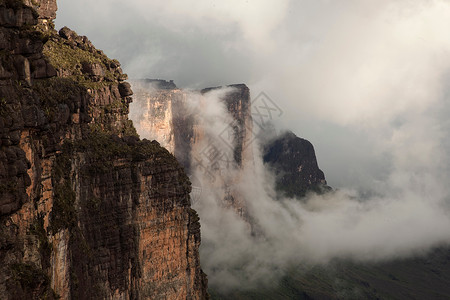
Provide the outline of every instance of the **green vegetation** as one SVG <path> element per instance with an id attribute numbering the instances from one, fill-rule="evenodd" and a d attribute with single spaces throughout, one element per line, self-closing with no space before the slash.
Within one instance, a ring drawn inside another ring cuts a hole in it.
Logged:
<path id="1" fill-rule="evenodd" d="M 41 102 L 41 107 L 49 121 L 53 121 L 57 117 L 58 105 L 61 104 L 65 104 L 70 107 L 76 104 L 74 100 L 81 97 L 87 91 L 84 88 L 71 79 L 55 77 L 50 79 L 36 80 L 33 85 L 32 90 L 38 95 Z"/>
<path id="2" fill-rule="evenodd" d="M 136 129 L 133 124 L 132 120 L 127 120 L 125 124 L 124 123 L 123 135 L 126 136 L 133 136 L 139 138 L 139 136 L 136 130 Z"/>
<path id="3" fill-rule="evenodd" d="M 19 282 L 23 288 L 27 288 L 34 289 L 43 283 L 45 285 L 49 284 L 49 280 L 48 276 L 44 273 L 42 269 L 35 267 L 34 265 L 22 263 L 16 263 L 11 266 L 12 275 L 14 281 Z"/>
<path id="4" fill-rule="evenodd" d="M 197 212 L 194 209 L 190 208 L 189 207 L 190 223 L 190 224 L 194 224 L 200 221 L 200 219 Z"/>
<path id="5" fill-rule="evenodd" d="M 75 198 L 75 193 L 72 188 L 69 181 L 64 181 L 64 183 L 56 185 L 52 212 L 51 212 L 50 216 L 50 223 L 49 228 L 54 234 L 60 230 L 65 228 L 72 229 L 77 225 L 77 215 L 76 210 L 74 206 Z"/>
<path id="6" fill-rule="evenodd" d="M 98 89 L 111 84 L 117 80 L 115 74 L 110 71 L 109 65 L 118 61 L 111 60 L 105 55 L 100 52 L 90 52 L 79 47 L 68 44 L 65 40 L 56 36 L 54 36 L 45 43 L 43 53 L 49 60 L 49 61 L 56 69 L 61 70 L 69 75 L 68 77 L 72 79 L 87 88 L 94 89 Z M 98 81 L 94 81 L 87 75 L 83 73 L 83 65 L 98 65 L 102 67 L 104 80 Z"/>
<path id="7" fill-rule="evenodd" d="M 7 103 L 6 98 L 2 97 L 0 99 L 0 112 L 4 111 L 5 109 L 6 111 L 6 107 Z"/>
<path id="8" fill-rule="evenodd" d="M 50 106 L 55 105 L 59 103 L 64 103 L 70 101 L 71 97 L 71 94 L 79 93 L 81 89 L 77 83 L 70 79 L 57 77 L 53 78 L 40 80 L 35 81 L 33 85 L 33 90 L 37 93 L 42 96 L 41 103 L 45 106 Z"/>
<path id="9" fill-rule="evenodd" d="M 49 276 L 41 269 L 35 266 L 30 264 L 20 263 L 16 263 L 11 265 L 12 280 L 19 285 L 25 293 L 29 295 L 33 295 L 33 299 L 58 299 L 59 297 L 51 288 L 51 282 Z"/>
<path id="10" fill-rule="evenodd" d="M 101 59 L 89 52 L 76 47 L 72 48 L 72 47 L 66 44 L 61 41 L 55 41 L 54 39 L 50 39 L 46 44 L 44 48 L 44 55 L 48 57 L 51 63 L 55 68 L 74 71 L 78 71 L 77 73 L 81 74 L 81 62 L 94 63 L 101 63 Z"/>
<path id="11" fill-rule="evenodd" d="M 93 174 L 106 172 L 113 168 L 113 163 L 115 159 L 125 158 L 135 162 L 142 161 L 148 158 L 155 158 L 162 162 L 168 163 L 170 164 L 175 162 L 174 158 L 167 150 L 152 142 L 142 142 L 136 141 L 133 143 L 127 143 L 116 136 L 99 131 L 94 129 L 85 139 L 77 141 L 74 145 L 74 150 L 78 152 L 87 153 L 90 163 L 87 170 L 89 174 Z"/>
<path id="12" fill-rule="evenodd" d="M 53 169 L 52 178 L 54 189 L 54 199 L 52 212 L 50 214 L 50 223 L 49 228 L 51 232 L 55 233 L 64 228 L 72 229 L 77 226 L 77 217 L 76 210 L 74 206 L 75 198 L 75 193 L 71 185 L 70 177 L 71 165 L 70 156 L 71 152 L 71 144 L 66 143 L 63 148 L 63 153 L 56 158 Z"/>
<path id="13" fill-rule="evenodd" d="M 52 247 L 48 239 L 46 230 L 44 228 L 44 217 L 42 214 L 37 216 L 33 223 L 30 225 L 29 229 L 29 233 L 37 237 L 39 244 L 39 250 L 41 257 L 41 262 L 43 266 L 44 267 L 49 266 L 50 264 L 50 257 L 52 249 Z"/>
<path id="14" fill-rule="evenodd" d="M 114 83 L 113 82 L 103 81 L 98 81 L 98 82 L 90 80 L 91 79 L 84 77 L 86 76 L 79 75 L 75 75 L 77 76 L 72 76 L 68 77 L 71 78 L 75 81 L 79 83 L 79 84 L 87 89 L 96 90 L 102 89 L 104 87 L 109 86 Z"/>
<path id="15" fill-rule="evenodd" d="M 119 101 L 115 101 L 114 103 L 104 106 L 104 113 L 106 114 L 117 111 L 123 111 L 124 113 L 128 113 L 128 104 L 127 106 L 126 102 L 122 101 L 122 99 L 119 99 Z"/>

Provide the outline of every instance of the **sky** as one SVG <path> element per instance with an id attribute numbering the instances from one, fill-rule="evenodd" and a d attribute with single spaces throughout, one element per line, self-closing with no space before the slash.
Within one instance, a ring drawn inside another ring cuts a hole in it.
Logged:
<path id="1" fill-rule="evenodd" d="M 257 195 L 261 201 L 250 208 L 267 234 L 268 241 L 286 246 L 275 257 L 285 264 L 300 251 L 312 261 L 323 261 L 336 256 L 370 260 L 401 256 L 426 250 L 437 244 L 450 242 L 450 191 L 448 186 L 450 149 L 448 138 L 450 131 L 450 33 L 450 0 L 347 0 L 339 1 L 323 0 L 174 1 L 60 0 L 56 23 L 57 29 L 65 25 L 87 37 L 111 58 L 117 58 L 130 78 L 150 78 L 173 79 L 179 87 L 192 89 L 246 82 L 253 98 L 263 91 L 283 112 L 272 119 L 278 128 L 291 130 L 314 144 L 319 165 L 324 172 L 329 185 L 338 189 L 333 195 L 309 198 L 305 206 L 287 199 L 280 203 L 271 201 L 271 191 L 266 191 L 268 176 L 260 165 L 256 182 L 243 182 L 242 194 Z M 216 249 L 218 245 L 226 244 L 225 249 L 242 244 L 259 263 L 273 260 L 272 252 L 258 252 L 254 249 L 272 249 L 270 244 L 250 243 L 241 229 L 246 226 L 234 221 L 235 216 L 213 213 L 218 208 L 205 202 L 204 207 L 197 206 L 202 222 L 202 237 Z M 212 251 L 201 258 L 209 272 L 219 269 L 216 263 L 240 262 L 241 256 Z M 301 226 L 297 235 L 283 235 Z M 361 193 L 368 196 L 369 200 L 360 199 Z"/>
<path id="2" fill-rule="evenodd" d="M 251 89 L 253 98 L 263 90 L 282 110 L 284 114 L 275 120 L 279 127 L 289 129 L 312 142 L 315 148 L 319 164 L 331 186 L 370 189 L 375 182 L 386 180 L 395 158 L 427 165 L 432 163 L 439 136 L 446 133 L 446 114 L 441 114 L 448 99 L 448 76 L 450 68 L 450 35 L 446 32 L 450 26 L 450 2 L 443 0 L 351 1 L 308 0 L 296 1 L 205 1 L 144 1 L 140 0 L 120 1 L 112 0 L 78 1 L 60 0 L 56 21 L 57 29 L 66 26 L 87 37 L 110 57 L 119 59 L 125 72 L 132 78 L 152 78 L 173 79 L 180 88 L 199 88 L 245 82 Z"/>

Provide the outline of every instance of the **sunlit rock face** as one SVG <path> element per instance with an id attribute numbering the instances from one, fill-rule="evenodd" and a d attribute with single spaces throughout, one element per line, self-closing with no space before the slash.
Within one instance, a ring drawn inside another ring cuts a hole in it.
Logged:
<path id="1" fill-rule="evenodd" d="M 173 81 L 155 80 L 140 80 L 133 83 L 135 94 L 130 114 L 141 137 L 156 140 L 174 154 L 184 167 L 194 184 L 194 192 L 200 193 L 206 189 L 214 190 L 215 197 L 221 199 L 222 206 L 232 208 L 244 219 L 250 220 L 246 202 L 241 191 L 236 187 L 245 177 L 254 174 L 255 145 L 261 150 L 262 159 L 266 167 L 274 175 L 275 187 L 281 197 L 303 197 L 310 191 L 322 193 L 329 190 L 323 172 L 319 169 L 312 144 L 290 132 L 278 135 L 268 125 L 261 130 L 258 124 L 253 127 L 250 91 L 246 85 L 240 84 L 221 87 L 206 88 L 199 91 L 190 91 L 177 88 Z M 217 195 L 219 190 L 222 195 Z"/>
<path id="2" fill-rule="evenodd" d="M 194 187 L 194 192 L 199 192 L 199 189 L 211 189 L 222 192 L 222 206 L 233 208 L 241 217 L 248 218 L 245 201 L 239 191 L 235 190 L 235 184 L 239 182 L 244 173 L 253 164 L 253 153 L 251 145 L 253 139 L 250 93 L 247 86 L 243 84 L 209 88 L 198 91 L 191 91 L 179 89 L 170 81 L 158 80 L 140 80 L 132 83 L 135 91 L 134 101 L 130 112 L 138 132 L 144 138 L 155 139 L 175 155 L 190 176 Z"/>
<path id="3" fill-rule="evenodd" d="M 174 83 L 161 80 L 145 80 L 133 83 L 135 92 L 134 102 L 130 112 L 137 130 L 142 137 L 153 140 L 157 140 L 160 144 L 174 154 L 184 167 L 189 171 L 190 163 L 190 151 L 191 147 L 194 143 L 194 124 L 193 111 L 188 109 L 187 101 L 188 93 L 177 88 Z"/>
<path id="4" fill-rule="evenodd" d="M 128 114 L 132 91 L 118 61 L 109 59 L 86 38 L 65 27 L 57 33 L 51 25 L 56 12 L 56 1 L 0 1 L 0 140 L 0 299 L 207 299 L 207 282 L 199 263 L 200 227 L 197 213 L 191 208 L 189 194 L 191 190 L 188 178 L 172 154 L 155 142 L 139 140 Z"/>

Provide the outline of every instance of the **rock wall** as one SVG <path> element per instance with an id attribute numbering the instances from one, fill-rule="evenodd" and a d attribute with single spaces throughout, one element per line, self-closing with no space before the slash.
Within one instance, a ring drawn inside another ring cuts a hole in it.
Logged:
<path id="1" fill-rule="evenodd" d="M 145 80 L 133 83 L 134 89 L 137 91 L 135 96 L 136 100 L 133 105 L 137 106 L 135 109 L 137 115 L 135 119 L 137 130 L 145 135 L 145 137 L 158 140 L 162 146 L 169 150 L 173 154 L 180 149 L 180 145 L 176 145 L 176 124 L 181 122 L 183 107 L 186 100 L 186 93 L 176 87 L 176 86 L 165 88 L 168 85 L 166 81 Z M 189 158 L 181 161 L 186 168 L 186 164 Z M 191 134 L 183 136 L 186 141 Z M 186 129 L 192 131 L 192 127 Z"/>
<path id="2" fill-rule="evenodd" d="M 253 152 L 250 144 L 253 139 L 250 92 L 246 85 L 242 84 L 226 86 L 230 90 L 222 96 L 220 100 L 231 119 L 229 123 L 223 123 L 223 131 L 212 137 L 204 133 L 206 124 L 202 124 L 202 119 L 199 115 L 203 113 L 200 107 L 193 106 L 192 102 L 199 101 L 200 105 L 208 100 L 206 94 L 222 87 L 207 88 L 200 91 L 190 91 L 179 89 L 170 81 L 146 79 L 132 83 L 136 93 L 132 115 L 135 121 L 138 132 L 143 136 L 158 140 L 165 147 L 177 158 L 191 177 L 195 181 L 194 173 L 200 169 L 209 175 L 203 183 L 216 190 L 223 190 L 223 205 L 232 208 L 244 218 L 248 217 L 245 201 L 238 191 L 234 189 L 235 183 L 240 181 L 246 165 L 251 166 L 253 162 Z M 230 157 L 223 159 L 224 151 L 228 147 L 232 148 Z M 232 167 L 236 170 L 231 176 L 224 176 L 226 169 Z M 212 157 L 204 152 L 218 150 L 216 157 Z M 214 143 L 211 139 L 215 139 L 219 143 Z M 230 139 L 225 137 L 231 135 Z"/>
<path id="3" fill-rule="evenodd" d="M 2 299 L 137 299 L 205 299 L 207 282 L 199 263 L 200 228 L 198 216 L 190 206 L 190 183 L 182 168 L 171 154 L 157 143 L 139 139 L 131 122 L 127 117 L 132 91 L 117 61 L 111 60 L 93 46 L 88 39 L 64 27 L 58 34 L 53 28 L 53 19 L 56 13 L 56 1 L 24 1 L 2 0 L 0 4 L 0 292 Z"/>
<path id="4" fill-rule="evenodd" d="M 328 186 L 323 172 L 319 169 L 313 145 L 308 141 L 298 137 L 293 132 L 286 132 L 266 142 L 263 146 L 263 158 L 264 162 L 273 172 L 276 176 L 276 190 L 280 195 L 288 197 L 296 197 L 300 198 L 305 196 L 307 192 L 312 191 L 320 193 L 332 190 Z"/>
<path id="5" fill-rule="evenodd" d="M 157 140 L 179 159 L 195 182 L 195 171 L 199 169 L 208 174 L 207 185 L 214 189 L 223 191 L 223 206 L 232 208 L 245 219 L 250 220 L 246 206 L 246 202 L 239 191 L 235 189 L 236 183 L 242 180 L 242 176 L 251 176 L 253 168 L 253 150 L 251 145 L 256 138 L 262 145 L 263 162 L 271 169 L 276 176 L 276 188 L 280 196 L 301 198 L 311 191 L 321 193 L 331 190 L 326 183 L 324 173 L 319 169 L 312 144 L 306 140 L 300 138 L 289 132 L 274 137 L 274 129 L 269 126 L 254 137 L 250 95 L 248 87 L 243 84 L 227 86 L 232 89 L 224 94 L 221 99 L 226 111 L 231 117 L 231 121 L 223 126 L 224 131 L 216 134 L 216 138 L 225 140 L 227 135 L 233 136 L 224 143 L 232 146 L 232 156 L 226 161 L 232 164 L 237 171 L 228 176 L 220 151 L 228 145 L 209 143 L 220 149 L 208 148 L 206 139 L 211 138 L 205 134 L 205 124 L 201 124 L 202 104 L 193 111 L 189 101 L 194 102 L 199 100 L 194 98 L 200 96 L 200 104 L 211 100 L 207 98 L 208 92 L 218 91 L 221 87 L 206 88 L 198 92 L 187 91 L 177 88 L 172 81 L 168 82 L 161 80 L 146 80 L 133 83 L 137 92 L 135 97 L 133 118 L 136 122 L 139 133 Z M 208 160 L 208 155 L 215 153 L 216 149 L 219 159 Z"/>

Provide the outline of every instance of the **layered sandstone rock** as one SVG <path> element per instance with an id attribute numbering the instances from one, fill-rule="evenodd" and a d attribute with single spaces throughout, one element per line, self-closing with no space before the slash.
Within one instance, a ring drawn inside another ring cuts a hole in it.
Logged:
<path id="1" fill-rule="evenodd" d="M 200 268 L 198 250 L 200 243 L 199 221 L 196 212 L 190 208 L 190 183 L 182 168 L 171 154 L 156 142 L 140 141 L 127 114 L 132 92 L 117 61 L 109 59 L 88 40 L 65 27 L 58 35 L 51 26 L 56 10 L 56 1 L 0 1 L 1 60 L 0 65 L 0 293 L 4 299 L 57 299 L 65 299 L 206 299 L 206 278 Z"/>
<path id="2" fill-rule="evenodd" d="M 195 175 L 201 173 L 204 188 L 208 188 L 222 192 L 223 205 L 231 208 L 247 220 L 248 214 L 245 202 L 242 196 L 235 188 L 237 183 L 242 179 L 246 166 L 251 166 L 253 162 L 253 153 L 251 145 L 253 139 L 250 94 L 248 87 L 243 84 L 232 85 L 225 87 L 227 92 L 220 95 L 218 100 L 224 108 L 224 122 L 215 134 L 208 133 L 208 126 L 205 122 L 202 110 L 202 106 L 213 99 L 208 99 L 209 93 L 222 89 L 222 87 L 207 88 L 200 91 L 190 91 L 179 89 L 170 81 L 148 79 L 139 81 L 133 83 L 136 94 L 132 114 L 140 135 L 157 140 L 179 160 L 193 180 L 197 179 Z"/>
<path id="3" fill-rule="evenodd" d="M 205 175 L 201 181 L 203 188 L 209 188 L 222 192 L 223 205 L 234 209 L 241 216 L 248 221 L 252 218 L 248 214 L 246 201 L 236 186 L 246 176 L 252 176 L 254 169 L 253 147 L 256 138 L 262 144 L 263 160 L 276 176 L 276 187 L 280 197 L 304 197 L 307 192 L 325 192 L 331 190 L 326 184 L 323 172 L 319 169 L 312 144 L 290 132 L 275 137 L 268 123 L 264 128 L 257 127 L 254 131 L 251 107 L 250 92 L 247 86 L 240 84 L 227 86 L 226 92 L 219 95 L 219 100 L 224 108 L 223 114 L 229 115 L 229 119 L 223 124 L 223 128 L 212 135 L 208 133 L 210 124 L 204 123 L 204 107 L 207 101 L 211 101 L 208 93 L 220 91 L 222 87 L 207 88 L 197 92 L 178 89 L 173 83 L 162 80 L 145 80 L 133 83 L 137 92 L 132 114 L 140 134 L 157 140 L 180 160 L 190 176 L 195 180 L 197 174 Z"/>

